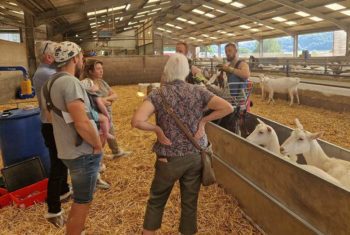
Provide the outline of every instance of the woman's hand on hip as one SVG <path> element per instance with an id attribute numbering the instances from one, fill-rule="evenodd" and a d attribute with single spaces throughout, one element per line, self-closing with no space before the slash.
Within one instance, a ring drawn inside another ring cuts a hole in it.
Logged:
<path id="1" fill-rule="evenodd" d="M 157 125 L 155 132 L 157 136 L 158 142 L 159 142 L 164 145 L 171 145 L 172 143 L 165 135 L 162 129 L 158 126 Z"/>
<path id="2" fill-rule="evenodd" d="M 194 138 L 197 140 L 201 139 L 205 134 L 205 124 L 206 124 L 205 122 L 201 120 L 198 125 L 198 129 L 196 133 L 195 134 Z"/>

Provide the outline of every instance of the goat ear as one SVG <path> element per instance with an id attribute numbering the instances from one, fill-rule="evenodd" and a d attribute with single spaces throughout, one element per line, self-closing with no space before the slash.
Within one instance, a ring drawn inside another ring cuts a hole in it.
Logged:
<path id="1" fill-rule="evenodd" d="M 298 128 L 302 130 L 303 130 L 303 126 L 300 122 L 298 118 L 296 118 L 295 121 L 295 123 L 297 127 Z"/>
<path id="2" fill-rule="evenodd" d="M 268 126 L 267 125 L 267 130 L 268 132 L 272 132 L 272 128 Z"/>
<path id="3" fill-rule="evenodd" d="M 261 124 L 265 124 L 261 119 L 257 118 L 258 122 Z"/>
<path id="4" fill-rule="evenodd" d="M 317 139 L 322 137 L 324 133 L 322 130 L 321 132 L 311 133 L 310 136 L 311 139 Z"/>

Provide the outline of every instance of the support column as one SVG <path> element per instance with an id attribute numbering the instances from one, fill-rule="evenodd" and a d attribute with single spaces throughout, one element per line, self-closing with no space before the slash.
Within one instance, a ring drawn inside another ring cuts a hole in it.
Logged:
<path id="1" fill-rule="evenodd" d="M 196 54 L 196 46 L 191 44 L 189 45 L 187 46 L 189 46 L 188 51 L 188 55 L 191 54 L 191 59 L 194 58 L 195 58 Z"/>
<path id="2" fill-rule="evenodd" d="M 154 48 L 153 46 L 154 52 L 154 54 L 157 55 L 163 55 L 163 39 L 162 35 L 157 34 L 153 32 L 153 42 Z"/>
<path id="3" fill-rule="evenodd" d="M 22 27 L 19 28 L 20 39 L 20 43 L 23 43 L 24 42 L 24 38 L 23 31 Z"/>
<path id="4" fill-rule="evenodd" d="M 349 57 L 350 55 L 350 30 L 347 31 L 346 46 L 346 56 Z"/>
<path id="5" fill-rule="evenodd" d="M 46 35 L 48 40 L 52 40 L 52 39 L 54 35 L 54 31 L 52 26 L 50 25 L 46 25 L 46 29 L 47 35 Z"/>
<path id="6" fill-rule="evenodd" d="M 259 57 L 262 58 L 263 56 L 263 39 L 261 39 L 257 42 L 259 42 Z"/>
<path id="7" fill-rule="evenodd" d="M 298 34 L 294 34 L 296 35 L 293 35 L 293 57 L 298 57 Z"/>
<path id="8" fill-rule="evenodd" d="M 36 66 L 35 49 L 34 27 L 34 17 L 30 14 L 28 12 L 24 12 L 25 33 L 25 39 L 27 55 L 28 65 L 28 69 L 29 75 L 31 78 L 34 74 L 36 70 Z"/>
<path id="9" fill-rule="evenodd" d="M 143 42 L 143 55 L 146 55 L 146 39 L 145 36 L 146 38 L 145 29 L 145 24 L 143 24 L 142 27 Z"/>
<path id="10" fill-rule="evenodd" d="M 218 48 L 218 57 L 221 58 L 222 56 L 221 46 L 220 45 L 222 44 L 217 44 Z"/>

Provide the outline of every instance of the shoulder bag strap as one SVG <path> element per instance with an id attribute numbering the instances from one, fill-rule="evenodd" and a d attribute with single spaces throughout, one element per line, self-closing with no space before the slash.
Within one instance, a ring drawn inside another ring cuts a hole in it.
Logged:
<path id="1" fill-rule="evenodd" d="M 178 127 L 184 132 L 187 137 L 198 150 L 203 151 L 203 150 L 193 136 L 190 131 L 185 125 L 178 117 L 175 113 L 173 109 L 171 108 L 169 104 L 166 100 L 162 90 L 160 87 L 159 92 L 159 93 L 162 99 L 162 102 L 163 106 L 167 112 L 175 121 Z"/>

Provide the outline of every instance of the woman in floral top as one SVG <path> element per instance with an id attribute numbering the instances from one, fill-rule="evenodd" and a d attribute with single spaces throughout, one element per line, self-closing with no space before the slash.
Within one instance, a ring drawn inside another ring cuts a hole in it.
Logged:
<path id="1" fill-rule="evenodd" d="M 182 234 L 193 234 L 197 232 L 197 204 L 201 181 L 201 170 L 202 166 L 200 153 L 185 135 L 177 126 L 173 118 L 165 110 L 158 90 L 153 90 L 148 97 L 134 114 L 132 121 L 132 126 L 142 130 L 155 132 L 157 139 L 153 149 L 157 156 L 157 160 L 155 166 L 155 174 L 152 183 L 143 226 L 144 227 L 143 234 L 155 234 L 155 231 L 161 227 L 161 224 L 164 208 L 175 182 L 179 179 L 181 194 L 181 216 L 179 230 Z M 223 117 L 233 111 L 232 106 L 226 101 L 210 92 L 203 87 L 186 83 L 185 79 L 189 72 L 188 62 L 185 56 L 177 53 L 170 57 L 164 69 L 161 89 L 166 99 L 176 114 L 181 120 L 190 130 L 203 148 L 209 144 L 204 129 L 207 122 Z M 156 115 L 156 125 L 147 121 L 154 112 Z M 203 117 L 203 111 L 208 108 L 214 110 L 212 113 L 207 116 Z"/>

